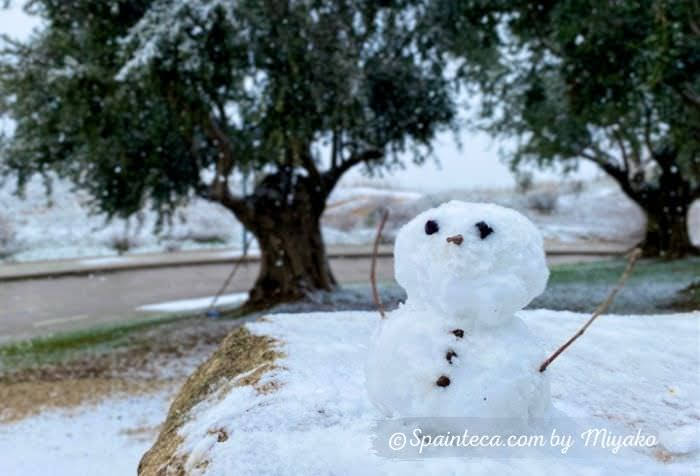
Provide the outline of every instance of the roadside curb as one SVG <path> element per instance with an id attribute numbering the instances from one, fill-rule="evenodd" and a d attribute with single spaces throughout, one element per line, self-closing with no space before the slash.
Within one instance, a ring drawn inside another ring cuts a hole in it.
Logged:
<path id="1" fill-rule="evenodd" d="M 79 259 L 35 262 L 5 265 L 0 264 L 0 282 L 6 282 L 39 279 L 45 279 L 78 276 L 100 273 L 111 273 L 137 270 L 230 264 L 242 259 L 241 252 L 234 250 L 218 250 L 216 251 L 201 251 L 155 254 L 132 255 L 117 257 L 101 257 Z M 328 250 L 328 257 L 337 259 L 370 258 L 373 251 L 367 247 L 348 247 Z M 381 246 L 378 253 L 379 257 L 393 257 L 393 246 Z M 241 262 L 245 263 L 251 263 L 260 261 L 259 253 L 255 251 L 248 254 Z"/>
<path id="2" fill-rule="evenodd" d="M 7 282 L 38 279 L 45 279 L 87 275 L 101 273 L 111 273 L 138 270 L 231 264 L 242 258 L 239 251 L 230 249 L 221 250 L 202 250 L 171 253 L 160 253 L 133 255 L 117 257 L 100 257 L 0 265 L 0 282 Z M 623 255 L 628 249 L 619 245 L 588 249 L 551 246 L 546 250 L 547 256 L 591 256 L 610 257 Z M 372 258 L 372 251 L 370 247 L 360 246 L 349 246 L 345 247 L 330 247 L 327 256 L 332 259 L 343 259 Z M 379 247 L 378 257 L 384 258 L 393 257 L 393 245 L 383 245 Z M 244 263 L 251 263 L 260 261 L 259 252 L 250 252 L 243 260 Z"/>

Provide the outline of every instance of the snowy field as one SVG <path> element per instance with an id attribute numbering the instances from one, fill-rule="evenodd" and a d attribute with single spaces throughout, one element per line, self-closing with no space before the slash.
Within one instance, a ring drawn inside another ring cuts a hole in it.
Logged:
<path id="1" fill-rule="evenodd" d="M 370 452 L 369 428 L 379 416 L 365 395 L 363 367 L 368 342 L 378 314 L 359 312 L 273 315 L 246 326 L 254 333 L 275 337 L 286 356 L 276 363 L 277 369 L 265 375 L 259 385 L 274 382 L 274 391 L 261 394 L 249 386 L 233 387 L 195 406 L 188 422 L 179 432 L 185 438 L 181 448 L 191 466 L 207 460 L 206 474 L 220 475 L 275 474 L 621 474 L 696 474 L 700 458 L 700 398 L 699 313 L 653 316 L 603 315 L 550 369 L 554 404 L 572 417 L 616 424 L 632 433 L 638 429 L 658 436 L 659 444 L 651 449 L 629 449 L 602 461 L 563 458 L 554 462 L 539 458 L 510 459 L 464 458 L 401 461 L 377 457 Z M 66 411 L 51 411 L 0 427 L 0 474 L 105 475 L 133 474 L 142 453 L 151 446 L 158 425 L 164 418 L 171 393 L 164 392 L 145 397 L 106 400 L 97 405 Z M 575 331 L 588 315 L 539 310 L 519 314 L 548 349 L 554 349 Z M 226 441 L 216 442 L 220 429 L 228 435 Z"/>
<path id="2" fill-rule="evenodd" d="M 108 257 L 117 255 L 121 249 L 131 253 L 155 252 L 213 248 L 242 248 L 242 228 L 230 212 L 219 205 L 195 198 L 177 213 L 172 222 L 158 233 L 154 231 L 156 216 L 147 210 L 127 221 L 118 219 L 106 224 L 104 216 L 89 214 L 88 198 L 84 193 L 72 191 L 68 183 L 58 180 L 53 183 L 53 195 L 47 199 L 42 181 L 37 178 L 28 184 L 24 200 L 14 195 L 14 185 L 9 181 L 0 187 L 0 261 L 25 261 L 88 257 Z M 490 201 L 520 210 L 539 226 L 547 240 L 561 242 L 608 241 L 630 243 L 642 237 L 644 222 L 642 214 L 610 181 L 538 185 L 527 194 L 517 194 L 511 189 L 470 189 L 433 192 L 423 192 L 367 186 L 373 182 L 348 182 L 334 191 L 330 198 L 323 220 L 323 231 L 328 245 L 367 245 L 373 241 L 380 207 L 386 206 L 392 211 L 384 237 L 387 242 L 391 240 L 399 226 L 419 212 L 446 200 Z M 696 205 L 691 214 L 690 227 L 696 242 L 700 242 L 700 205 Z"/>

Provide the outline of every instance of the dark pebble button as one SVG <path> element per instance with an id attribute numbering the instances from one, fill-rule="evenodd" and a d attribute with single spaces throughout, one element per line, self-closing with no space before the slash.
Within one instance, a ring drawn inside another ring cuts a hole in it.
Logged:
<path id="1" fill-rule="evenodd" d="M 436 385 L 440 387 L 446 387 L 450 385 L 450 379 L 446 376 L 443 375 L 438 378 L 436 382 Z"/>
<path id="2" fill-rule="evenodd" d="M 452 360 L 453 358 L 458 356 L 456 352 L 452 350 L 449 350 L 446 354 L 446 360 L 451 364 L 452 364 Z"/>

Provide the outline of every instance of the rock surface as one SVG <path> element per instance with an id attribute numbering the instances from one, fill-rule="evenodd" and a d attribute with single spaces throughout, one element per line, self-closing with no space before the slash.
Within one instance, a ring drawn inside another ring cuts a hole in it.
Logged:
<path id="1" fill-rule="evenodd" d="M 178 433 L 193 407 L 209 396 L 218 392 L 224 392 L 232 385 L 257 385 L 261 375 L 274 367 L 274 362 L 281 354 L 273 349 L 274 342 L 270 337 L 253 335 L 244 327 L 239 327 L 227 336 L 215 353 L 190 376 L 176 397 L 170 408 L 167 418 L 153 447 L 145 453 L 138 466 L 138 474 L 146 476 L 154 475 L 163 476 L 187 474 L 184 464 L 187 455 L 177 451 L 182 442 L 182 438 Z"/>

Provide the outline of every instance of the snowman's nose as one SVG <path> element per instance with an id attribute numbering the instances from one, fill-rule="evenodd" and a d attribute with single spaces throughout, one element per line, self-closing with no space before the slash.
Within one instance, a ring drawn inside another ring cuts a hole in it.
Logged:
<path id="1" fill-rule="evenodd" d="M 458 234 L 453 236 L 447 237 L 446 241 L 449 243 L 453 243 L 457 245 L 461 245 L 464 240 L 463 236 L 460 234 Z"/>

